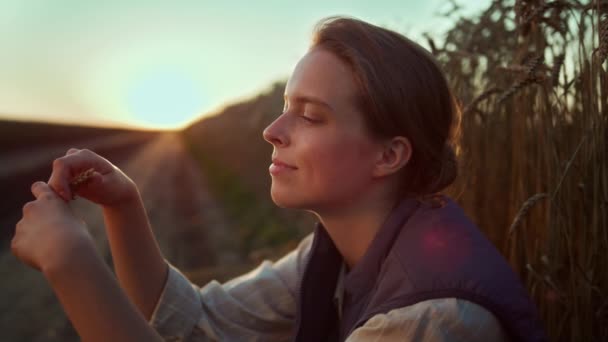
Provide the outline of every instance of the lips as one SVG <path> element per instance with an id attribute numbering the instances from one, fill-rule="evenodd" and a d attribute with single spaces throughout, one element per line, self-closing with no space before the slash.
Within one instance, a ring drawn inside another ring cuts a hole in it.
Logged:
<path id="1" fill-rule="evenodd" d="M 272 160 L 272 164 L 270 165 L 269 170 L 270 174 L 274 176 L 279 176 L 283 174 L 289 174 L 295 170 L 298 170 L 295 166 L 288 164 L 282 161 L 277 158 L 273 158 Z"/>
<path id="2" fill-rule="evenodd" d="M 272 158 L 272 163 L 277 166 L 282 167 L 294 169 L 296 169 L 298 168 L 293 165 L 288 164 L 282 161 L 277 158 Z"/>

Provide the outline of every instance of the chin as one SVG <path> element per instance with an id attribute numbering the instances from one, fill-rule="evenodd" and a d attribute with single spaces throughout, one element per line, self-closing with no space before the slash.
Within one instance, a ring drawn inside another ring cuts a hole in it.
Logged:
<path id="1" fill-rule="evenodd" d="M 294 191 L 289 191 L 279 190 L 273 187 L 272 186 L 270 193 L 272 200 L 278 207 L 292 209 L 304 209 L 308 207 L 301 198 L 294 196 Z"/>
<path id="2" fill-rule="evenodd" d="M 293 201 L 295 200 L 292 198 L 288 198 L 290 197 L 289 195 L 285 196 L 281 195 L 278 195 L 273 192 L 271 192 L 271 196 L 272 200 L 278 207 L 285 208 L 293 208 L 297 207 L 297 201 Z"/>

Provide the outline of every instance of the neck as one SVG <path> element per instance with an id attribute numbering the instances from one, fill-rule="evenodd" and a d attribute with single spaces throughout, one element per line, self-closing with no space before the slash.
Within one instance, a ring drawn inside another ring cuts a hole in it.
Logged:
<path id="1" fill-rule="evenodd" d="M 352 269 L 364 255 L 379 230 L 394 207 L 395 202 L 381 196 L 363 196 L 361 200 L 352 202 L 345 206 L 341 206 L 340 209 L 317 211 L 315 213 L 325 228 L 343 258 L 349 269 Z"/>

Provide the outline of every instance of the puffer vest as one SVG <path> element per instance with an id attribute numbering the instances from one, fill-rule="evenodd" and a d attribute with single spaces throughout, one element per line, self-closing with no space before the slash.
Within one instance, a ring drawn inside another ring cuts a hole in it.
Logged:
<path id="1" fill-rule="evenodd" d="M 376 314 L 384 313 L 431 299 L 453 297 L 471 301 L 485 308 L 497 317 L 511 341 L 548 341 L 534 306 L 520 280 L 503 257 L 467 217 L 459 206 L 449 198 L 444 197 L 443 205 L 438 207 L 422 203 L 412 198 L 406 198 L 395 207 L 378 232 L 363 257 L 344 278 L 344 295 L 341 320 L 338 318 L 333 299 L 338 276 L 343 260 L 322 224 L 317 223 L 309 258 L 301 282 L 294 340 L 300 342 L 343 341 L 355 330 Z"/>

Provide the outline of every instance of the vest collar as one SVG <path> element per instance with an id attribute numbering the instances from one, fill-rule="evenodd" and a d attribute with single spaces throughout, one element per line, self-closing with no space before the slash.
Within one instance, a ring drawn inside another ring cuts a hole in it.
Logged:
<path id="1" fill-rule="evenodd" d="M 343 263 L 342 257 L 322 224 L 318 222 L 316 226 L 311 253 L 301 283 L 301 290 L 298 303 L 298 313 L 295 329 L 295 341 L 329 341 L 337 340 L 338 316 L 333 299 L 340 269 Z M 404 199 L 391 212 L 381 228 L 377 233 L 361 261 L 344 277 L 344 289 L 348 295 L 358 295 L 359 298 L 369 290 L 373 288 L 382 263 L 389 251 L 396 236 L 407 219 L 418 205 L 418 201 L 414 199 Z"/>
<path id="2" fill-rule="evenodd" d="M 357 297 L 371 291 L 376 281 L 381 270 L 382 265 L 404 224 L 418 206 L 420 202 L 413 198 L 406 198 L 397 203 L 381 227 L 376 234 L 364 255 L 359 261 L 346 275 L 344 281 L 344 290 L 350 295 Z"/>

